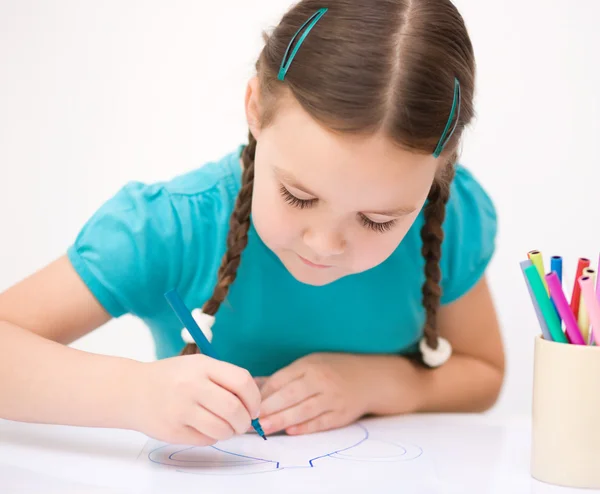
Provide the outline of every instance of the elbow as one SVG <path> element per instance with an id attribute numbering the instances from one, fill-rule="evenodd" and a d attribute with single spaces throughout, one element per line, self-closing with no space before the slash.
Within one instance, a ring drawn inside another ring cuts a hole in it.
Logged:
<path id="1" fill-rule="evenodd" d="M 481 362 L 484 366 L 485 371 L 481 373 L 482 377 L 482 386 L 481 401 L 478 412 L 486 412 L 492 409 L 497 403 L 500 397 L 505 381 L 505 363 L 506 359 L 503 346 L 500 346 L 493 356 Z"/>
<path id="2" fill-rule="evenodd" d="M 500 367 L 488 365 L 484 378 L 481 383 L 481 388 L 480 399 L 474 411 L 481 413 L 489 411 L 497 404 L 503 388 L 505 377 L 504 366 Z"/>

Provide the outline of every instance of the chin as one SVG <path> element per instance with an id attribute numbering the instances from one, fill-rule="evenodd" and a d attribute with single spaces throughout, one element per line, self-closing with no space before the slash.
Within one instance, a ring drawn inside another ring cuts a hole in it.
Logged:
<path id="1" fill-rule="evenodd" d="M 308 267 L 291 265 L 285 262 L 283 264 L 291 275 L 298 281 L 304 284 L 312 286 L 323 286 L 331 283 L 345 276 L 337 271 L 334 272 L 335 268 L 331 268 L 326 270 L 320 270 Z"/>

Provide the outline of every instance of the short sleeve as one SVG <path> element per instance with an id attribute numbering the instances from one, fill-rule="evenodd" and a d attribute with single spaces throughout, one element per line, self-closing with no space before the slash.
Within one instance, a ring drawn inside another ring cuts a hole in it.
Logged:
<path id="1" fill-rule="evenodd" d="M 442 272 L 442 304 L 448 304 L 463 296 L 481 279 L 495 252 L 497 229 L 497 216 L 494 204 L 488 194 L 471 173 L 461 166 L 458 166 L 452 185 L 443 228 L 445 236 L 442 246 L 441 268 Z"/>
<path id="2" fill-rule="evenodd" d="M 147 185 L 137 182 L 131 182 L 99 208 L 83 227 L 66 253 L 74 268 L 95 297 L 111 316 L 116 317 L 129 313 L 142 317 L 150 313 L 159 303 L 169 284 L 174 283 L 181 269 L 178 253 L 181 249 L 181 232 L 176 212 L 172 206 L 168 192 L 159 184 Z"/>

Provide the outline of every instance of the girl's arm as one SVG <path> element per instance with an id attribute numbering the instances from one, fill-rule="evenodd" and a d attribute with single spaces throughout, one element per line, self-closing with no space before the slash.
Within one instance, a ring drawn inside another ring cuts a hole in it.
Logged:
<path id="1" fill-rule="evenodd" d="M 259 411 L 260 393 L 251 375 L 244 369 L 200 355 L 181 356 L 148 363 L 84 352 L 64 346 L 109 320 L 109 316 L 81 280 L 66 257 L 61 258 L 0 295 L 0 418 L 29 422 L 123 428 L 137 430 L 162 441 L 185 444 L 206 445 L 246 432 Z"/>
<path id="2" fill-rule="evenodd" d="M 292 434 L 304 434 L 343 426 L 366 414 L 384 415 L 423 412 L 478 412 L 490 408 L 496 401 L 502 386 L 504 371 L 504 352 L 495 311 L 486 281 L 482 279 L 470 292 L 451 304 L 440 309 L 438 316 L 440 334 L 451 342 L 453 353 L 451 358 L 439 368 L 427 369 L 407 358 L 391 355 L 376 355 L 329 353 L 317 353 L 303 357 L 266 379 L 262 388 L 263 402 L 261 409 L 261 423 L 266 434 L 282 430 Z"/>
<path id="3" fill-rule="evenodd" d="M 502 386 L 504 374 L 504 351 L 498 321 L 487 282 L 484 277 L 470 292 L 451 304 L 441 308 L 438 314 L 439 334 L 448 339 L 453 348 L 453 355 L 444 365 L 435 369 L 424 369 L 405 359 L 389 358 L 373 359 L 374 371 L 378 371 L 380 385 L 373 397 L 371 412 L 377 414 L 405 412 L 408 398 L 412 412 L 475 412 L 488 410 L 496 401 Z"/>
<path id="4" fill-rule="evenodd" d="M 90 354 L 65 346 L 108 321 L 110 317 L 93 296 L 64 256 L 14 286 L 0 295 L 0 417 L 22 421 L 98 426 L 128 426 L 121 419 L 126 416 L 124 409 L 132 400 L 124 394 L 135 387 L 126 383 L 133 378 L 138 363 L 127 359 Z"/>
<path id="5" fill-rule="evenodd" d="M 284 430 L 290 434 L 301 434 L 320 431 L 343 426 L 366 414 L 387 415 L 421 412 L 478 412 L 490 408 L 496 401 L 502 386 L 504 371 L 504 352 L 495 311 L 486 281 L 482 279 L 469 293 L 438 311 L 439 334 L 449 340 L 453 348 L 453 355 L 444 365 L 435 369 L 427 369 L 406 358 L 393 355 L 365 355 L 330 353 L 312 354 L 300 359 L 266 379 L 262 388 L 263 402 L 261 409 L 261 423 L 266 434 Z"/>

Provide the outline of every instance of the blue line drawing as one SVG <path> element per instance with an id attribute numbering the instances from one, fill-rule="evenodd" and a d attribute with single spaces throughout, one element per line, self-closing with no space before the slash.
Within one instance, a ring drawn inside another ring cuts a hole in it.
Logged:
<path id="1" fill-rule="evenodd" d="M 371 462 L 410 461 L 419 458 L 423 453 L 422 449 L 415 445 L 391 440 L 386 433 L 378 433 L 383 438 L 373 437 L 365 425 L 357 423 L 346 428 L 304 436 L 271 436 L 267 442 L 255 441 L 255 434 L 249 434 L 219 443 L 219 446 L 200 447 L 162 444 L 150 448 L 147 457 L 149 461 L 158 466 L 184 473 L 206 475 L 246 475 L 291 469 L 314 468 L 317 461 L 327 458 L 346 461 Z"/>
<path id="2" fill-rule="evenodd" d="M 364 431 L 364 435 L 358 443 L 352 445 L 340 450 L 336 451 L 311 459 L 309 462 L 311 468 L 315 466 L 313 463 L 319 459 L 326 457 L 330 457 L 337 454 L 350 449 L 354 448 L 358 446 L 369 438 L 369 431 L 361 424 L 359 423 L 355 425 L 360 428 Z"/>

